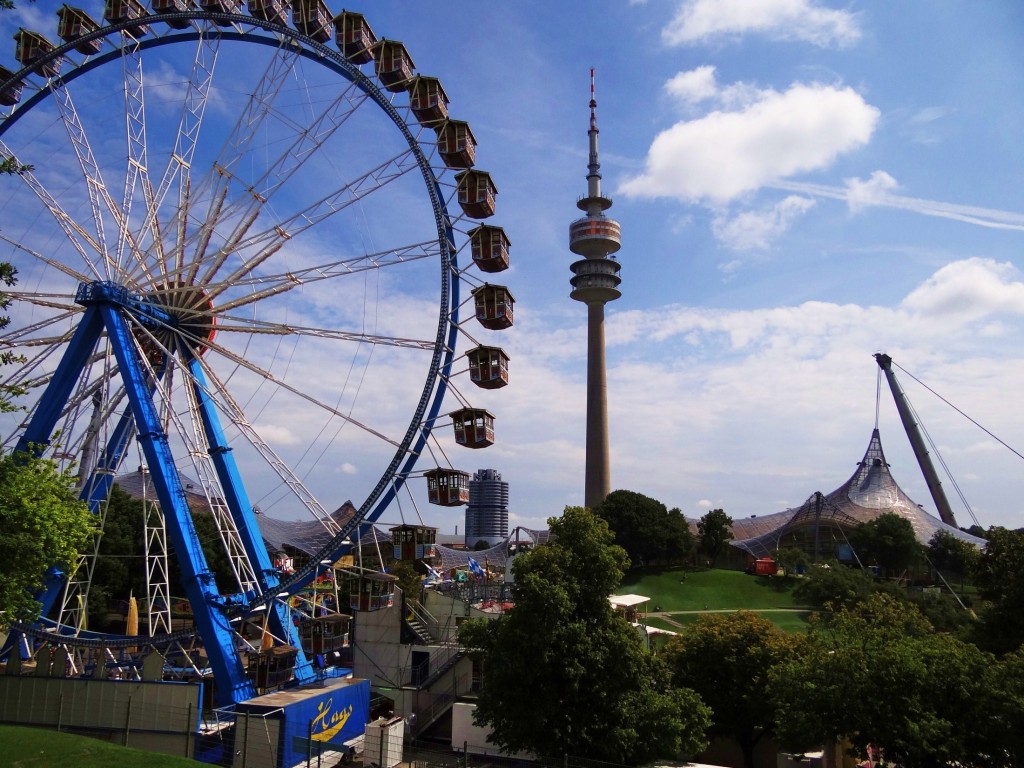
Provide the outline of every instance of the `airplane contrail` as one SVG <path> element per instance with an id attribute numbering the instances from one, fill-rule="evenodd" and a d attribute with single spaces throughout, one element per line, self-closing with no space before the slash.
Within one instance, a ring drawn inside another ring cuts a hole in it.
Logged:
<path id="1" fill-rule="evenodd" d="M 883 192 L 874 194 L 869 198 L 863 199 L 851 194 L 849 188 L 801 182 L 791 182 L 779 181 L 766 186 L 779 190 L 858 203 L 867 206 L 882 206 L 903 209 L 926 215 L 959 221 L 989 228 L 1024 231 L 1024 213 L 1011 212 L 902 196 Z"/>

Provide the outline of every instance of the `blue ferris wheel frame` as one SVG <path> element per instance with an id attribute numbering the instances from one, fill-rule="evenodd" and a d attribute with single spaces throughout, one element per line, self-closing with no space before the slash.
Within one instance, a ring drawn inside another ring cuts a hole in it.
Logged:
<path id="1" fill-rule="evenodd" d="M 198 357 L 186 361 L 210 455 L 244 549 L 258 579 L 259 593 L 221 596 L 210 572 L 186 502 L 184 490 L 153 398 L 154 386 L 138 353 L 127 319 L 146 324 L 175 324 L 175 318 L 155 303 L 119 284 L 101 281 L 80 285 L 75 300 L 85 311 L 15 450 L 41 454 L 50 443 L 57 421 L 102 334 L 106 332 L 130 406 L 117 423 L 81 495 L 95 512 L 106 497 L 134 431 L 148 464 L 183 578 L 187 596 L 215 678 L 218 705 L 235 704 L 257 693 L 246 672 L 230 619 L 266 609 L 271 633 L 299 649 L 294 678 L 300 684 L 315 680 L 315 673 L 301 649 L 297 629 L 289 619 L 287 606 L 277 597 L 306 587 L 318 576 L 318 564 L 324 560 L 337 561 L 367 531 L 391 503 L 415 467 L 439 415 L 455 354 L 458 331 L 459 285 L 453 229 L 437 177 L 408 125 L 374 81 L 337 51 L 282 25 L 248 16 L 194 11 L 147 15 L 145 24 L 184 20 L 243 25 L 299 42 L 296 53 L 339 74 L 365 92 L 399 129 L 415 157 L 425 182 L 437 226 L 441 266 L 440 316 L 428 375 L 411 422 L 389 465 L 352 519 L 304 566 L 283 580 L 273 567 L 240 474 L 207 391 Z M 0 122 L 0 138 L 40 100 L 88 71 L 125 55 L 123 46 L 91 58 L 60 78 L 53 78 Z M 47 61 L 57 60 L 80 43 L 113 35 L 139 25 L 137 20 L 108 25 L 58 47 L 0 84 L 0 91 L 15 85 Z M 43 617 L 52 610 L 68 576 L 54 566 L 49 570 L 41 600 Z M 205 33 L 190 29 L 135 41 L 138 50 L 200 39 Z M 281 39 L 216 27 L 211 32 L 223 39 L 281 47 Z"/>

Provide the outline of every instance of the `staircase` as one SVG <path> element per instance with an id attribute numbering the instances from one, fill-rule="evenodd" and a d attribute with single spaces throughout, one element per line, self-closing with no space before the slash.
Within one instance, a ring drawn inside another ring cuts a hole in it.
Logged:
<path id="1" fill-rule="evenodd" d="M 406 625 L 416 637 L 421 645 L 437 645 L 437 640 L 433 637 L 424 623 L 416 616 L 415 611 L 405 619 Z"/>

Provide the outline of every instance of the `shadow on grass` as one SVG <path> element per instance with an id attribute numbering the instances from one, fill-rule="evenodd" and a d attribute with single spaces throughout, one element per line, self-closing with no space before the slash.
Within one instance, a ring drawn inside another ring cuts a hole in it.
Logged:
<path id="1" fill-rule="evenodd" d="M 790 592 L 799 582 L 799 578 L 789 575 L 783 576 L 753 576 L 758 586 L 771 589 L 773 591 L 780 593 Z"/>

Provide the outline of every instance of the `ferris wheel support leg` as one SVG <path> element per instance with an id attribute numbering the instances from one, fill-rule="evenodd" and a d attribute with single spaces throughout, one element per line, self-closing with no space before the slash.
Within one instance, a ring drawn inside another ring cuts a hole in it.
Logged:
<path id="1" fill-rule="evenodd" d="M 156 494 L 166 517 L 168 531 L 182 571 L 183 586 L 192 608 L 198 630 L 217 683 L 216 700 L 223 707 L 255 696 L 254 686 L 247 677 L 228 618 L 217 604 L 221 602 L 213 575 L 209 570 L 175 465 L 146 377 L 136 351 L 133 337 L 120 308 L 112 301 L 103 301 L 98 304 L 122 377 L 137 429 L 137 437 L 147 461 Z"/>
<path id="2" fill-rule="evenodd" d="M 129 412 L 125 412 L 119 419 L 104 450 L 88 480 L 84 485 L 81 492 L 81 498 L 88 503 L 91 510 L 96 514 L 100 505 L 108 496 L 116 474 L 122 463 L 131 435 L 131 428 L 135 422 Z"/>
<path id="3" fill-rule="evenodd" d="M 275 595 L 279 592 L 280 581 L 277 572 L 273 567 L 230 447 L 223 432 L 219 418 L 209 395 L 207 382 L 200 359 L 193 357 L 189 362 L 193 388 L 207 442 L 209 453 L 219 479 L 225 502 L 230 510 L 247 556 L 254 569 L 262 592 Z M 271 634 L 287 639 L 288 643 L 298 649 L 294 673 L 297 683 L 307 683 L 316 679 L 315 671 L 302 650 L 297 628 L 289 619 L 286 604 L 276 599 L 268 606 Z"/>
<path id="4" fill-rule="evenodd" d="M 91 356 L 103 327 L 102 317 L 94 308 L 87 308 L 64 354 L 15 449 L 18 452 L 40 455 L 51 442 L 55 426 L 83 369 Z"/>
<path id="5" fill-rule="evenodd" d="M 15 449 L 16 452 L 39 456 L 51 443 L 55 426 L 69 398 L 82 370 L 91 356 L 103 327 L 102 317 L 95 309 L 87 308 L 54 374 Z M 62 569 L 52 566 L 47 571 L 42 589 L 36 596 L 41 605 L 40 616 L 47 617 L 63 590 L 67 574 Z"/>

